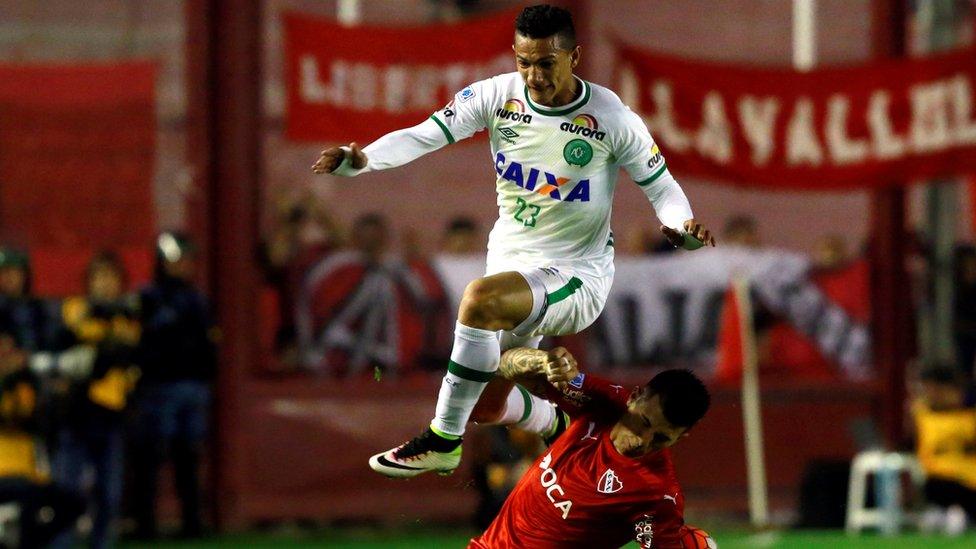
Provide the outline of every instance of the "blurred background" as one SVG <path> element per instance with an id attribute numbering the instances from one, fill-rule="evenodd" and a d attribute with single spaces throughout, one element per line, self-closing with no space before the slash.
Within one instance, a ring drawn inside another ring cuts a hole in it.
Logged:
<path id="1" fill-rule="evenodd" d="M 472 428 L 462 466 L 453 476 L 391 482 L 366 468 L 368 456 L 428 422 L 450 348 L 457 301 L 466 283 L 483 274 L 485 241 L 497 214 L 487 140 L 481 134 L 396 170 L 343 180 L 310 174 L 320 149 L 418 123 L 471 81 L 511 70 L 512 21 L 524 2 L 497 0 L 48 0 L 0 0 L 0 537 L 10 546 L 202 543 L 211 545 L 457 547 L 485 526 L 538 450 L 535 439 L 500 428 Z M 543 343 L 569 347 L 586 370 L 638 385 L 663 368 L 689 367 L 709 382 L 714 408 L 674 454 L 691 522 L 713 532 L 721 547 L 976 546 L 976 415 L 972 385 L 976 352 L 976 73 L 974 1 L 968 0 L 699 0 L 692 2 L 567 0 L 584 51 L 579 76 L 617 91 L 646 121 L 699 218 L 715 232 L 720 247 L 691 254 L 669 250 L 642 192 L 621 173 L 612 222 L 618 275 L 602 318 L 581 334 Z"/>

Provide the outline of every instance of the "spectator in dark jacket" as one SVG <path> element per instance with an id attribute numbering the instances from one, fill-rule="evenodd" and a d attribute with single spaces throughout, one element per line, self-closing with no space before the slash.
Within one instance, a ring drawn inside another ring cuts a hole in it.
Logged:
<path id="1" fill-rule="evenodd" d="M 142 332 L 137 358 L 142 375 L 137 393 L 138 422 L 133 455 L 134 512 L 137 523 L 137 536 L 148 540 L 158 536 L 155 508 L 158 476 L 161 463 L 168 457 L 172 459 L 177 493 L 181 503 L 182 518 L 181 537 L 197 537 L 202 529 L 199 471 L 200 459 L 208 427 L 212 384 L 216 368 L 215 331 L 207 298 L 192 282 L 195 271 L 195 250 L 187 238 L 177 233 L 164 232 L 157 239 L 155 276 L 151 284 L 142 290 L 139 297 Z"/>

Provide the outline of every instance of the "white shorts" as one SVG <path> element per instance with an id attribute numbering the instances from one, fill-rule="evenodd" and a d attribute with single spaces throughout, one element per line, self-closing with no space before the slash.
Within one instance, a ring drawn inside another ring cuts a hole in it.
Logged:
<path id="1" fill-rule="evenodd" d="M 533 294 L 533 308 L 528 318 L 511 331 L 515 335 L 521 337 L 572 335 L 578 333 L 593 323 L 603 310 L 612 284 L 613 274 L 611 269 L 608 275 L 598 276 L 578 271 L 572 271 L 564 267 L 544 267 L 529 269 L 516 269 L 528 282 Z"/>

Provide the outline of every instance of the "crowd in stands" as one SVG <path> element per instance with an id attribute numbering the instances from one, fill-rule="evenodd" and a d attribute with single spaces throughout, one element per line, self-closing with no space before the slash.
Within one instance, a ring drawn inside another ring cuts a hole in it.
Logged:
<path id="1" fill-rule="evenodd" d="M 84 539 L 90 547 L 112 547 L 118 537 L 123 502 L 127 502 L 133 538 L 154 539 L 160 535 L 155 507 L 160 464 L 171 458 L 182 511 L 180 536 L 199 536 L 203 530 L 200 482 L 201 457 L 208 427 L 211 387 L 216 371 L 216 333 L 206 297 L 194 284 L 196 267 L 193 243 L 178 233 L 164 232 L 156 243 L 155 272 L 150 283 L 130 293 L 125 265 L 113 252 L 99 252 L 90 260 L 85 275 L 85 293 L 60 299 L 42 299 L 32 294 L 32 270 L 27 254 L 9 247 L 0 251 L 0 545 L 15 547 L 73 547 Z"/>

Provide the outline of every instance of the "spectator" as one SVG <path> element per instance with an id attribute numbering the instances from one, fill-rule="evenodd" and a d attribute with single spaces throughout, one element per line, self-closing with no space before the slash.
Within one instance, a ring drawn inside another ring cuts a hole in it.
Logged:
<path id="1" fill-rule="evenodd" d="M 55 477 L 61 485 L 69 487 L 82 494 L 87 491 L 83 481 L 86 469 L 93 470 L 94 478 L 88 498 L 93 517 L 90 546 L 94 548 L 112 547 L 117 536 L 111 528 L 118 514 L 122 491 L 124 458 L 123 415 L 139 372 L 132 364 L 140 332 L 134 298 L 124 294 L 126 276 L 123 265 L 115 255 L 105 252 L 95 256 L 89 264 L 86 275 L 86 295 L 68 298 L 62 307 L 64 321 L 78 342 L 96 349 L 92 374 L 74 382 L 70 391 L 69 412 L 59 434 L 57 450 L 53 459 Z M 61 547 L 73 546 L 73 535 L 58 540 Z"/>
<path id="2" fill-rule="evenodd" d="M 13 503 L 18 507 L 17 536 L 13 537 L 7 531 L 0 535 L 0 544 L 5 547 L 44 547 L 56 536 L 72 527 L 84 508 L 81 498 L 71 491 L 50 483 L 44 466 L 46 447 L 39 443 L 43 416 L 40 409 L 44 400 L 41 396 L 37 377 L 27 367 L 27 357 L 7 333 L 0 336 L 0 503 Z"/>
<path id="3" fill-rule="evenodd" d="M 155 280 L 140 292 L 139 302 L 143 329 L 137 356 L 142 375 L 137 395 L 138 422 L 133 460 L 134 508 L 138 538 L 152 539 L 158 536 L 155 508 L 159 468 L 166 457 L 172 457 L 177 493 L 180 500 L 182 514 L 181 537 L 197 537 L 202 531 L 199 472 L 200 459 L 208 425 L 212 383 L 216 370 L 215 328 L 211 320 L 208 300 L 192 283 L 195 272 L 195 249 L 181 233 L 165 232 L 157 238 Z"/>
<path id="4" fill-rule="evenodd" d="M 285 195 L 279 196 L 272 229 L 262 248 L 262 256 L 267 282 L 277 290 L 280 325 L 275 336 L 275 348 L 286 362 L 294 360 L 295 327 L 293 321 L 295 304 L 304 276 L 310 267 L 339 247 L 342 242 L 341 231 L 337 224 L 311 193 L 302 193 L 296 197 Z"/>
<path id="5" fill-rule="evenodd" d="M 482 254 L 484 245 L 481 239 L 480 232 L 476 223 L 471 217 L 461 216 L 453 219 L 449 221 L 442 239 L 441 248 L 442 253 L 453 255 L 459 255 Z"/>
<path id="6" fill-rule="evenodd" d="M 0 249 L 0 332 L 10 335 L 15 345 L 28 353 L 61 350 L 66 346 L 68 340 L 63 326 L 58 320 L 60 316 L 52 306 L 31 295 L 31 272 L 28 258 L 25 253 L 9 248 Z"/>
<path id="7" fill-rule="evenodd" d="M 367 265 L 374 266 L 382 263 L 389 246 L 390 236 L 390 230 L 387 220 L 379 213 L 368 213 L 360 216 L 353 223 L 351 234 L 351 246 L 362 254 L 362 258 Z"/>
<path id="8" fill-rule="evenodd" d="M 761 240 L 759 236 L 756 220 L 751 216 L 740 214 L 732 217 L 727 220 L 723 230 L 723 235 L 722 240 L 723 244 L 734 245 L 752 248 L 757 248 L 761 246 Z"/>
<path id="9" fill-rule="evenodd" d="M 967 522 L 976 519 L 976 409 L 966 403 L 966 383 L 958 368 L 951 365 L 939 365 L 923 371 L 921 375 L 919 393 L 912 406 L 917 440 L 917 454 L 927 477 L 924 490 L 927 500 L 938 507 L 927 514 L 925 522 L 929 528 L 941 525 L 948 534 L 960 534 L 965 530 Z"/>

